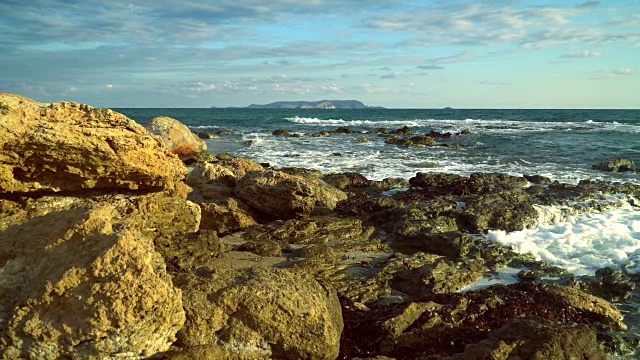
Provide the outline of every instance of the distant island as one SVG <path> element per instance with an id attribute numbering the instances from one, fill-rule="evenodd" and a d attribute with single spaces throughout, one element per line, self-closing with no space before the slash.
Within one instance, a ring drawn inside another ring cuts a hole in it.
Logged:
<path id="1" fill-rule="evenodd" d="M 356 100 L 321 100 L 319 101 L 280 101 L 262 105 L 256 104 L 250 104 L 247 108 L 268 109 L 354 109 L 377 108 L 384 108 L 382 107 L 378 107 L 368 106 L 361 102 Z"/>

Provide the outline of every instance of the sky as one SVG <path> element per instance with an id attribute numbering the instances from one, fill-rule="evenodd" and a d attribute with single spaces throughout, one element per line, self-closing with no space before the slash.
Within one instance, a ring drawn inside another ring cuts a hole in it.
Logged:
<path id="1" fill-rule="evenodd" d="M 18 93 L 45 102 L 68 100 L 104 107 L 178 107 L 243 106 L 288 100 L 357 99 L 368 105 L 395 108 L 438 108 L 448 106 L 460 108 L 640 108 L 640 0 L 601 1 L 535 0 L 448 1 L 348 0 L 188 0 L 182 1 L 0 0 L 0 90 Z"/>

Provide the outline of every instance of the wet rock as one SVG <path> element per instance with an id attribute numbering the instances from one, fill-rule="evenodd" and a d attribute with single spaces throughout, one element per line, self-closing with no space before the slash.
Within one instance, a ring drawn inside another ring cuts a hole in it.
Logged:
<path id="1" fill-rule="evenodd" d="M 516 231 L 521 230 L 536 223 L 538 218 L 538 214 L 533 206 L 533 202 L 530 196 L 521 190 L 499 190 L 490 194 L 476 196 L 467 200 L 463 209 L 457 210 L 455 216 L 457 220 L 459 227 L 471 232 L 485 232 L 490 229 L 510 231 Z"/>
<path id="2" fill-rule="evenodd" d="M 386 128 L 382 127 L 376 130 L 377 133 L 384 134 L 386 134 L 390 131 Z"/>
<path id="3" fill-rule="evenodd" d="M 586 325 L 572 325 L 568 324 L 558 325 L 552 322 L 536 318 L 514 319 L 501 328 L 491 333 L 488 338 L 476 344 L 467 345 L 463 353 L 440 359 L 445 360 L 500 359 L 518 358 L 523 359 L 581 359 L 606 360 L 607 356 L 600 348 L 594 330 Z"/>
<path id="4" fill-rule="evenodd" d="M 194 131 L 194 135 L 195 133 L 197 137 L 201 139 L 214 139 L 218 138 L 218 136 L 206 131 Z"/>
<path id="5" fill-rule="evenodd" d="M 476 245 L 475 239 L 468 234 L 455 231 L 449 231 L 447 232 L 436 232 L 438 233 L 422 232 L 415 233 L 408 235 L 396 234 L 391 246 L 395 251 L 407 254 L 411 254 L 417 252 L 425 252 L 445 256 L 451 258 L 456 258 L 464 256 Z"/>
<path id="6" fill-rule="evenodd" d="M 170 152 L 176 154 L 183 160 L 189 159 L 198 153 L 206 151 L 206 144 L 186 126 L 175 119 L 168 117 L 163 116 L 150 119 L 147 125 L 149 132 L 160 137 L 163 144 L 168 148 Z"/>
<path id="7" fill-rule="evenodd" d="M 89 189 L 115 190 L 120 189 L 155 191 L 166 189 L 172 190 L 178 188 L 186 170 L 178 158 L 168 154 L 166 149 L 157 138 L 149 134 L 145 128 L 126 117 L 109 109 L 94 108 L 88 105 L 69 102 L 41 103 L 12 93 L 0 93 L 0 101 L 8 106 L 7 114 L 3 116 L 3 123 L 0 127 L 0 187 L 4 192 L 65 191 L 83 191 Z"/>
<path id="8" fill-rule="evenodd" d="M 407 126 L 402 126 L 404 127 L 391 131 L 391 134 L 396 135 L 410 135 L 411 133 L 411 129 Z"/>
<path id="9" fill-rule="evenodd" d="M 277 219 L 289 219 L 305 214 L 318 214 L 331 212 L 339 201 L 346 199 L 346 195 L 341 191 L 328 185 L 320 180 L 307 179 L 279 172 L 269 171 L 262 172 L 252 172 L 241 178 L 233 192 L 248 205 L 268 218 Z"/>
<path id="10" fill-rule="evenodd" d="M 594 277 L 586 278 L 582 278 L 581 280 L 586 286 L 586 290 L 595 295 L 610 301 L 619 301 L 628 299 L 637 285 L 626 275 L 619 270 L 607 267 L 597 270 Z"/>
<path id="11" fill-rule="evenodd" d="M 350 129 L 342 127 L 341 127 L 332 131 L 332 133 L 337 134 L 350 134 L 353 132 Z"/>
<path id="12" fill-rule="evenodd" d="M 637 172 L 638 170 L 634 162 L 634 161 L 622 158 L 619 158 L 614 160 L 608 161 L 603 161 L 599 163 L 592 166 L 593 169 L 611 172 Z"/>
<path id="13" fill-rule="evenodd" d="M 550 184 L 552 179 L 548 179 L 550 178 L 539 175 L 524 175 L 523 177 L 528 181 L 535 184 Z"/>
<path id="14" fill-rule="evenodd" d="M 585 336 L 585 349 L 592 349 L 594 333 L 589 327 L 573 323 L 589 325 L 609 318 L 604 314 L 615 308 L 609 304 L 607 310 L 584 306 L 574 307 L 575 301 L 568 300 L 563 292 L 540 285 L 525 283 L 506 286 L 495 286 L 481 290 L 462 293 L 437 294 L 420 301 L 399 303 L 392 306 L 374 304 L 367 308 L 358 307 L 347 299 L 342 299 L 345 328 L 343 343 L 349 356 L 360 356 L 364 354 L 375 354 L 391 356 L 400 359 L 412 359 L 429 357 L 433 359 L 445 358 L 447 354 L 460 354 L 478 344 L 474 351 L 492 351 L 496 341 L 492 334 L 496 334 L 507 342 L 502 345 L 498 344 L 506 354 L 530 349 L 534 352 L 552 350 L 542 344 L 547 340 L 549 345 L 560 343 L 575 343 L 578 336 Z M 516 333 L 515 328 L 508 328 L 514 319 L 536 318 L 535 323 L 545 325 L 538 328 L 545 337 L 538 337 L 534 334 L 527 335 L 518 331 L 517 340 L 507 340 L 510 332 Z M 569 346 L 563 349 L 572 355 L 577 347 Z M 580 329 L 575 332 L 565 329 Z M 506 326 L 508 330 L 498 330 Z"/>
<path id="15" fill-rule="evenodd" d="M 556 285 L 550 285 L 548 288 L 549 293 L 559 297 L 570 307 L 584 313 L 588 313 L 599 321 L 619 329 L 626 329 L 626 325 L 622 321 L 622 314 L 610 303 L 602 299 L 575 288 L 571 287 Z"/>
<path id="16" fill-rule="evenodd" d="M 276 136 L 280 136 L 289 137 L 293 135 L 290 131 L 282 129 L 277 129 L 272 132 L 272 135 Z"/>
<path id="17" fill-rule="evenodd" d="M 200 276 L 188 274 L 179 275 L 174 281 L 183 291 L 183 300 L 187 318 L 184 328 L 179 333 L 178 345 L 187 348 L 209 345 L 217 345 L 244 358 L 334 359 L 338 356 L 340 338 L 343 326 L 339 302 L 334 291 L 324 287 L 311 278 L 280 269 L 246 268 L 238 270 L 200 270 Z"/>
<path id="18" fill-rule="evenodd" d="M 198 207 L 184 200 L 158 195 L 134 196 L 116 195 L 82 199 L 71 198 L 67 201 L 57 201 L 58 206 L 18 224 L 12 226 L 0 233 L 0 305 L 0 350 L 4 358 L 100 358 L 116 356 L 143 357 L 168 349 L 185 320 L 180 291 L 174 288 L 162 257 L 154 248 L 154 238 L 171 237 L 197 230 L 199 217 Z M 29 206 L 53 200 L 44 198 L 31 202 Z"/>
<path id="19" fill-rule="evenodd" d="M 217 135 L 229 135 L 231 132 L 230 131 L 225 129 L 221 129 L 216 132 Z"/>
<path id="20" fill-rule="evenodd" d="M 411 255 L 405 255 L 396 253 L 386 264 L 369 276 L 352 282 L 347 281 L 338 289 L 341 295 L 351 300 L 366 304 L 376 303 L 399 302 L 431 296 L 435 294 L 452 293 L 475 281 L 483 275 L 486 270 L 480 262 L 459 259 L 455 261 L 448 260 L 441 256 L 423 253 L 418 253 Z"/>

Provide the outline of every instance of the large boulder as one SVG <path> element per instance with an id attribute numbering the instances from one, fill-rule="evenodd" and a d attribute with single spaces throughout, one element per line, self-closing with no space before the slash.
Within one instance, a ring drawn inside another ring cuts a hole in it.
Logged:
<path id="1" fill-rule="evenodd" d="M 165 147 L 143 127 L 125 116 L 108 109 L 102 109 L 71 102 L 41 103 L 19 95 L 8 93 L 0 93 L 0 103 L 4 109 L 0 115 L 0 190 L 7 192 L 60 191 L 74 191 L 88 189 L 108 189 L 153 190 L 174 189 L 183 177 L 186 170 L 178 158 L 168 154 Z"/>
<path id="2" fill-rule="evenodd" d="M 28 202 L 23 210 L 26 220 L 9 226 L 0 235 L 0 357 L 11 359 L 17 358 L 36 359 L 76 358 L 99 359 L 109 357 L 144 357 L 168 349 L 185 320 L 180 290 L 174 288 L 163 259 L 154 249 L 154 238 L 195 231 L 198 226 L 199 208 L 186 200 L 155 194 L 140 196 L 115 195 L 81 199 L 46 197 Z"/>
<path id="3" fill-rule="evenodd" d="M 249 172 L 239 180 L 234 193 L 252 208 L 258 211 L 268 218 L 275 219 L 290 219 L 302 215 L 327 213 L 334 209 L 338 202 L 347 198 L 346 194 L 336 188 L 327 185 L 324 181 L 304 178 L 275 171 Z"/>
<path id="4" fill-rule="evenodd" d="M 183 160 L 190 159 L 207 149 L 206 143 L 195 134 L 186 126 L 175 119 L 164 116 L 151 118 L 147 125 L 148 130 L 153 134 L 159 136 L 163 144 L 173 153 L 179 156 Z"/>
<path id="5" fill-rule="evenodd" d="M 343 325 L 339 301 L 335 292 L 321 285 L 311 278 L 281 269 L 267 268 L 246 268 L 242 269 L 201 269 L 195 274 L 180 274 L 174 281 L 183 291 L 183 298 L 187 319 L 184 328 L 180 331 L 177 345 L 187 348 L 217 345 L 244 358 L 321 359 L 334 359 L 338 356 L 340 339 Z"/>

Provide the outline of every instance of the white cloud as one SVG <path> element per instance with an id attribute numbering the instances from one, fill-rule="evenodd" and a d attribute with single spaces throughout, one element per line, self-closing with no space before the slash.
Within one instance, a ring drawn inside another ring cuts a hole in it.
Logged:
<path id="1" fill-rule="evenodd" d="M 380 87 L 372 85 L 368 83 L 362 86 L 364 87 L 362 88 L 364 92 L 372 94 L 379 93 L 385 93 L 389 92 L 389 89 L 385 87 Z"/>
<path id="2" fill-rule="evenodd" d="M 337 85 L 336 84 L 333 84 L 329 85 L 324 85 L 320 87 L 324 90 L 338 93 L 341 92 L 341 88 Z"/>
<path id="3" fill-rule="evenodd" d="M 628 68 L 621 68 L 613 70 L 613 73 L 619 75 L 629 75 L 633 73 L 632 69 Z"/>
<path id="4" fill-rule="evenodd" d="M 400 77 L 401 77 L 401 73 L 397 72 L 392 72 L 380 76 L 380 78 L 385 79 L 396 79 Z"/>
<path id="5" fill-rule="evenodd" d="M 194 92 L 208 92 L 216 89 L 216 85 L 212 83 L 198 82 L 197 82 L 190 86 L 188 90 Z"/>
<path id="6" fill-rule="evenodd" d="M 599 52 L 595 52 L 586 50 L 581 50 L 583 51 L 578 51 L 565 54 L 564 54 L 560 57 L 567 58 L 588 58 L 599 57 L 601 54 Z"/>
<path id="7" fill-rule="evenodd" d="M 112 90 L 114 86 L 113 84 L 107 84 L 103 87 L 107 90 Z"/>

